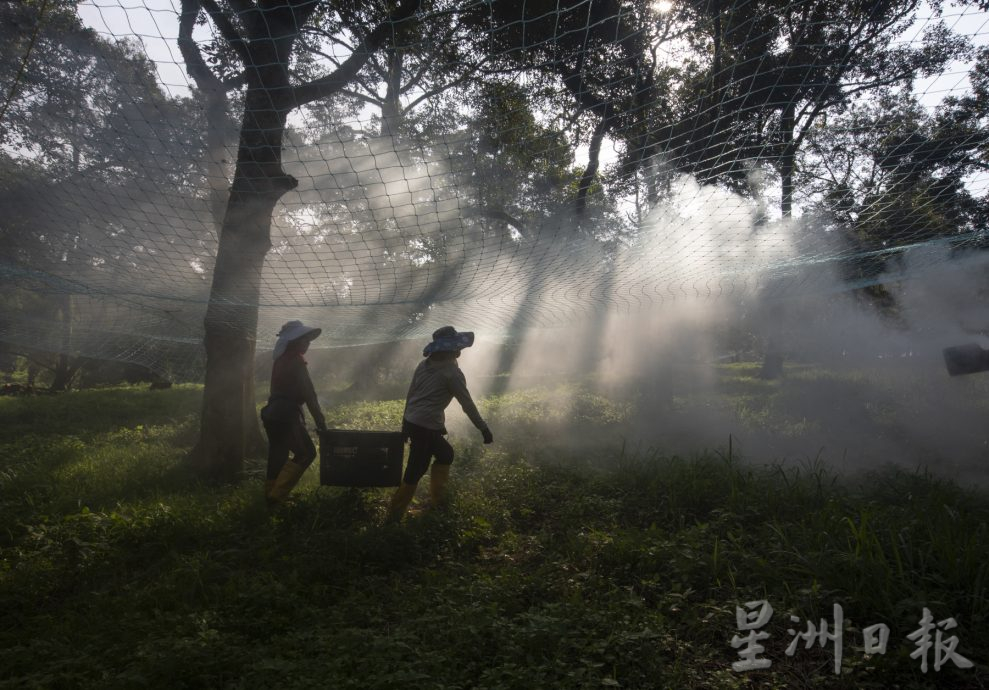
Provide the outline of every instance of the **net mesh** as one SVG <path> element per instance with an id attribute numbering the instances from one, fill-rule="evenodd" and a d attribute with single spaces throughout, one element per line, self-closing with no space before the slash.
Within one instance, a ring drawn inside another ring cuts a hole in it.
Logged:
<path id="1" fill-rule="evenodd" d="M 347 3 L 326 3 L 307 20 L 288 65 L 292 84 L 335 71 L 379 25 L 386 37 L 341 89 L 290 112 L 281 155 L 284 171 L 299 182 L 276 204 L 259 293 L 242 296 L 259 310 L 258 347 L 271 348 L 280 323 L 296 318 L 323 326 L 322 346 L 376 343 L 423 336 L 447 322 L 493 336 L 578 322 L 602 311 L 632 312 L 686 299 L 783 299 L 897 282 L 985 245 L 986 14 L 977 4 L 929 5 L 916 2 L 561 2 L 421 3 L 412 22 L 388 23 L 386 7 L 357 11 Z M 202 368 L 203 319 L 242 126 L 245 73 L 230 32 L 273 31 L 284 3 L 255 3 L 2 0 L 2 240 L 0 341 L 12 350 L 54 352 L 138 363 L 171 376 L 195 377 Z"/>

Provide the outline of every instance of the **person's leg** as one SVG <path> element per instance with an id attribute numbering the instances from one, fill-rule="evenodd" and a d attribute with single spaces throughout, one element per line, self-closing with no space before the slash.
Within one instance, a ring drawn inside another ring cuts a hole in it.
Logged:
<path id="1" fill-rule="evenodd" d="M 402 483 L 393 495 L 390 504 L 387 522 L 391 523 L 401 521 L 405 514 L 415 494 L 419 482 L 428 468 L 431 455 L 431 449 L 428 437 L 420 433 L 410 434 L 411 441 L 408 461 Z"/>
<path id="2" fill-rule="evenodd" d="M 386 523 L 397 523 L 401 521 L 413 499 L 419 482 L 413 483 L 408 483 L 403 479 L 402 483 L 392 496 L 390 501 L 388 514 L 386 519 Z"/>
<path id="3" fill-rule="evenodd" d="M 289 457 L 290 449 L 288 439 L 289 429 L 286 425 L 270 424 L 265 424 L 264 427 L 267 434 L 269 443 L 266 472 L 265 494 L 268 498 L 276 480 Z"/>
<path id="4" fill-rule="evenodd" d="M 287 435 L 287 445 L 293 455 L 292 459 L 285 462 L 268 494 L 269 503 L 282 503 L 290 494 L 316 456 L 316 449 L 311 438 L 300 422 L 299 424 L 293 424 L 290 431 Z"/>
<path id="5" fill-rule="evenodd" d="M 447 490 L 447 485 L 454 456 L 454 450 L 447 440 L 438 434 L 433 443 L 432 452 L 435 459 L 430 470 L 430 501 L 433 507 L 439 508 L 446 506 Z"/>
<path id="6" fill-rule="evenodd" d="M 294 429 L 294 433 L 292 439 L 292 450 L 293 456 L 292 461 L 305 469 L 309 467 L 316 457 L 317 453 L 315 445 L 311 437 L 303 425 L 299 424 Z"/>

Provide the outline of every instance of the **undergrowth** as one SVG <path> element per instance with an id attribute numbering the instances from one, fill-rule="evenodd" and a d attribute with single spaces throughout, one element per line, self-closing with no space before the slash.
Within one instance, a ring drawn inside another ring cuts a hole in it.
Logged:
<path id="1" fill-rule="evenodd" d="M 450 510 L 416 513 L 400 526 L 382 526 L 388 491 L 318 487 L 318 467 L 311 468 L 291 505 L 269 513 L 260 494 L 260 460 L 250 461 L 245 480 L 223 487 L 201 483 L 183 462 L 194 435 L 199 390 L 142 391 L 130 388 L 27 399 L 0 399 L 0 593 L 0 688 L 502 688 L 985 687 L 989 682 L 989 559 L 989 497 L 926 474 L 890 469 L 841 479 L 820 464 L 764 465 L 719 451 L 683 458 L 649 450 L 552 448 L 533 443 L 527 419 L 572 415 L 586 432 L 622 420 L 626 407 L 576 391 L 566 413 L 550 391 L 509 394 L 481 403 L 499 439 L 485 448 L 472 435 L 453 438 L 458 451 Z M 910 639 L 926 606 L 937 622 L 954 616 L 957 651 L 977 664 L 973 669 L 943 668 L 922 673 Z M 767 599 L 775 611 L 763 642 L 770 669 L 735 672 L 736 606 Z M 833 604 L 841 604 L 845 620 L 842 674 L 834 674 L 832 646 L 785 652 L 795 630 L 833 618 Z M 402 412 L 400 402 L 353 403 L 326 411 L 331 427 L 393 429 Z M 887 653 L 864 655 L 862 629 L 876 622 L 890 627 Z"/>

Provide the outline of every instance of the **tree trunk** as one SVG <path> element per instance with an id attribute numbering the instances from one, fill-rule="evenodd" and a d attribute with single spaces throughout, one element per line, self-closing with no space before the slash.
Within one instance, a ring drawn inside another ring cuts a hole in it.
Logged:
<path id="1" fill-rule="evenodd" d="M 765 327 L 768 332 L 762 365 L 759 376 L 764 379 L 773 380 L 779 378 L 783 375 L 785 357 L 783 345 L 783 321 L 784 315 L 782 307 L 777 304 L 770 307 L 767 314 Z"/>
<path id="2" fill-rule="evenodd" d="M 71 294 L 60 295 L 58 312 L 62 328 L 60 351 L 56 359 L 53 381 L 49 389 L 53 392 L 61 392 L 69 389 L 78 367 L 74 365 L 70 356 L 73 324 L 73 303 Z"/>
<path id="3" fill-rule="evenodd" d="M 53 381 L 49 388 L 50 392 L 63 392 L 70 389 L 74 378 L 79 369 L 78 363 L 66 353 L 60 353 L 57 357 Z"/>
<path id="4" fill-rule="evenodd" d="M 402 117 L 402 112 L 400 98 L 401 81 L 403 65 L 403 54 L 400 49 L 390 48 L 387 52 L 388 76 L 386 87 L 386 94 L 381 109 L 381 132 L 383 136 L 394 137 L 399 133 Z"/>
<path id="5" fill-rule="evenodd" d="M 762 366 L 760 370 L 759 377 L 767 380 L 774 380 L 783 376 L 784 354 L 777 349 L 775 341 L 770 338 L 763 360 Z"/>
<path id="6" fill-rule="evenodd" d="M 793 179 L 795 164 L 795 152 L 793 142 L 794 116 L 795 103 L 791 102 L 786 105 L 781 117 L 781 126 L 782 148 L 780 162 L 781 186 L 781 213 L 784 218 L 790 218 L 792 214 L 792 206 L 794 187 Z"/>
<path id="7" fill-rule="evenodd" d="M 241 471 L 247 448 L 247 429 L 256 424 L 254 406 L 254 360 L 261 272 L 269 244 L 271 214 L 277 198 L 257 197 L 235 192 L 231 197 L 218 249 L 210 299 L 205 319 L 206 372 L 200 438 L 197 459 L 204 474 L 218 478 L 231 478 Z M 240 415 L 230 412 L 240 409 Z"/>
<path id="8" fill-rule="evenodd" d="M 254 399 L 254 360 L 262 268 L 270 245 L 271 216 L 278 199 L 298 183 L 281 169 L 282 140 L 288 109 L 271 97 L 271 85 L 249 89 L 246 100 L 237 165 L 218 246 L 210 297 L 205 320 L 206 373 L 199 444 L 191 457 L 203 474 L 216 479 L 232 479 L 243 469 L 243 458 L 251 446 L 249 430 L 257 426 Z"/>
<path id="9" fill-rule="evenodd" d="M 595 128 L 589 145 L 588 162 L 579 184 L 575 207 L 578 222 L 582 219 L 586 211 L 587 199 L 590 189 L 596 178 L 599 165 L 600 152 L 603 140 L 608 124 L 608 118 L 604 116 Z"/>
<path id="10" fill-rule="evenodd" d="M 230 197 L 226 163 L 226 151 L 228 139 L 227 113 L 228 101 L 226 91 L 217 84 L 206 91 L 207 126 L 208 175 L 210 190 L 210 204 L 215 227 L 218 237 L 223 235 L 223 226 L 225 215 L 229 211 Z M 251 367 L 245 374 L 244 388 L 245 392 L 243 408 L 243 431 L 245 439 L 244 454 L 248 456 L 257 456 L 264 452 L 266 443 L 261 431 L 256 412 L 254 391 L 255 382 L 253 360 Z M 269 232 L 262 231 L 266 238 Z M 252 331 L 251 340 L 255 339 Z"/>
<path id="11" fill-rule="evenodd" d="M 214 226 L 218 232 L 221 229 L 227 203 L 229 186 L 226 164 L 227 126 L 227 114 L 228 100 L 225 92 L 218 88 L 213 88 L 206 92 L 207 148 L 207 173 L 210 190 L 210 205 Z"/>
<path id="12" fill-rule="evenodd" d="M 785 107 L 781 115 L 781 133 L 782 147 L 779 166 L 781 177 L 781 212 L 784 219 L 792 217 L 792 208 L 794 185 L 793 179 L 795 166 L 795 147 L 793 143 L 795 103 L 791 101 Z M 770 332 L 760 374 L 761 378 L 772 380 L 782 376 L 785 357 L 779 342 L 780 336 L 772 331 L 781 327 L 776 321 L 782 318 L 780 310 L 774 310 L 775 321 L 769 324 Z"/>

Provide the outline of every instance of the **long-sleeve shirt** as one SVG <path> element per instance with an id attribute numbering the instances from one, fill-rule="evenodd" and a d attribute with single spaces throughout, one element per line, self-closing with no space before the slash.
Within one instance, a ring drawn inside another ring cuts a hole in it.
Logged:
<path id="1" fill-rule="evenodd" d="M 480 431 L 486 429 L 487 425 L 479 413 L 467 389 L 465 376 L 455 360 L 437 361 L 427 358 L 418 365 L 414 373 L 407 397 L 404 418 L 414 424 L 430 429 L 441 430 L 445 429 L 445 409 L 455 397 L 470 420 Z"/>
<path id="2" fill-rule="evenodd" d="M 301 354 L 293 354 L 287 353 L 277 359 L 273 365 L 270 388 L 269 401 L 288 400 L 293 404 L 300 407 L 300 416 L 302 404 L 307 406 L 318 428 L 325 427 L 325 422 L 313 384 L 309 375 L 306 361 Z"/>

